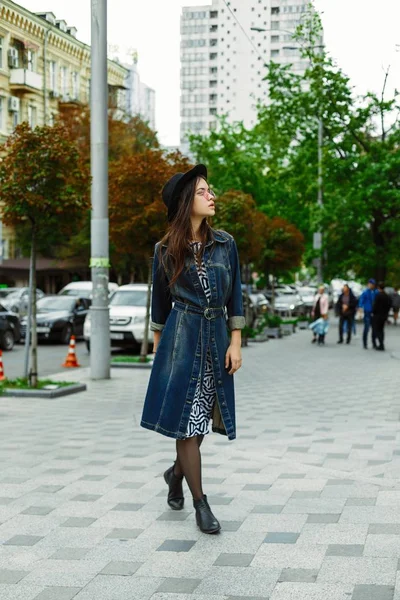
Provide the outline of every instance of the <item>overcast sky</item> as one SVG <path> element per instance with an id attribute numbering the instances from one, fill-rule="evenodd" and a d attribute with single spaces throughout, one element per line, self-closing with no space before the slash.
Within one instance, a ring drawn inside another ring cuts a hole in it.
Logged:
<path id="1" fill-rule="evenodd" d="M 161 143 L 176 146 L 179 142 L 179 41 L 179 19 L 182 6 L 199 5 L 200 0 L 109 0 L 108 5 L 108 38 L 109 46 L 119 47 L 120 58 L 126 61 L 126 54 L 131 49 L 137 49 L 139 57 L 139 69 L 143 81 L 156 90 L 156 124 Z M 379 91 L 382 85 L 384 68 L 391 64 L 391 86 L 400 88 L 400 53 L 395 51 L 396 44 L 400 44 L 400 0 L 382 0 L 378 3 L 371 0 L 316 0 L 316 7 L 322 12 L 327 48 L 343 69 L 351 78 L 358 92 Z M 90 0 L 19 0 L 19 4 L 34 12 L 53 11 L 58 19 L 65 19 L 68 24 L 78 27 L 78 38 L 90 44 Z"/>

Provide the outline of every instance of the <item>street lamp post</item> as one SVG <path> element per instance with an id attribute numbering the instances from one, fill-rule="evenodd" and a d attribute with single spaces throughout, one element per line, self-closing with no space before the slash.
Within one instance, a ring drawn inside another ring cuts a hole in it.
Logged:
<path id="1" fill-rule="evenodd" d="M 93 292 L 92 293 L 90 350 L 91 379 L 110 379 L 110 344 L 108 299 L 109 257 L 108 183 L 108 92 L 107 69 L 107 0 L 91 0 L 91 161 L 92 183 L 91 192 L 92 208 L 91 231 L 91 263 Z"/>

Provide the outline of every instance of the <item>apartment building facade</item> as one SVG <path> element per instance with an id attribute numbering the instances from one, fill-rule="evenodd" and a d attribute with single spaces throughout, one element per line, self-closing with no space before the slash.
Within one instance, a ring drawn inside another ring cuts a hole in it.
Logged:
<path id="1" fill-rule="evenodd" d="M 266 73 L 265 64 L 273 60 L 282 64 L 291 64 L 294 71 L 303 73 L 307 63 L 301 58 L 299 45 L 293 41 L 293 33 L 309 9 L 309 0 L 303 0 L 212 0 L 211 4 L 183 8 L 181 18 L 181 120 L 180 135 L 181 147 L 184 152 L 188 151 L 187 136 L 190 132 L 205 134 L 216 127 L 216 115 L 226 115 L 229 121 L 242 121 L 249 128 L 256 123 L 257 103 L 268 102 L 268 86 L 264 78 Z"/>
<path id="2" fill-rule="evenodd" d="M 143 120 L 147 122 L 152 129 L 155 130 L 155 90 L 145 84 L 141 79 L 137 64 L 137 57 L 136 55 L 131 66 L 125 66 L 128 70 L 127 82 L 127 92 L 126 96 L 127 100 L 127 105 L 126 109 L 129 115 L 139 115 Z"/>

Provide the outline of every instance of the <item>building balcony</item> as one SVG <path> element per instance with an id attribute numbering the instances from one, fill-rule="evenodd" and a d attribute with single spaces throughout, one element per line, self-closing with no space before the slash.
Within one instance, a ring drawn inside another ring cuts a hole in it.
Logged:
<path id="1" fill-rule="evenodd" d="M 76 97 L 71 94 L 67 93 L 65 94 L 61 93 L 59 96 L 59 104 L 60 108 L 73 108 L 82 105 L 82 101 L 77 97 Z"/>
<path id="2" fill-rule="evenodd" d="M 33 90 L 43 90 L 43 79 L 42 75 L 24 68 L 15 68 L 11 70 L 10 75 L 10 79 L 9 83 L 11 91 L 23 91 L 30 92 Z"/>

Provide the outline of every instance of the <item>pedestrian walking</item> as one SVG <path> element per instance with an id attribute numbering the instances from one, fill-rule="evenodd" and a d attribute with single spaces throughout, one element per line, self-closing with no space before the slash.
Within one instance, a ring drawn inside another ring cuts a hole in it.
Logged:
<path id="1" fill-rule="evenodd" d="M 384 343 L 384 329 L 392 304 L 390 296 L 383 290 L 385 286 L 383 282 L 378 282 L 378 292 L 375 298 L 373 306 L 373 334 L 375 341 L 374 347 L 375 345 L 376 350 L 383 351 L 385 350 Z"/>
<path id="2" fill-rule="evenodd" d="M 399 314 L 400 308 L 400 298 L 399 289 L 395 288 L 393 292 L 390 297 L 391 297 L 392 304 L 393 314 L 394 325 L 397 326 L 397 322 Z"/>
<path id="3" fill-rule="evenodd" d="M 166 184 L 161 195 L 168 209 L 169 230 L 156 247 L 154 252 L 151 328 L 154 332 L 154 361 L 143 410 L 141 426 L 176 440 L 176 461 L 164 474 L 168 489 L 167 502 L 172 509 L 181 510 L 185 504 L 181 479 L 185 478 L 192 495 L 198 528 L 205 533 L 216 533 L 220 531 L 220 524 L 212 512 L 202 487 L 200 447 L 212 421 L 212 430 L 233 440 L 236 436 L 234 388 L 233 375 L 241 366 L 241 330 L 245 324 L 243 309 L 239 262 L 235 241 L 231 235 L 211 228 L 207 219 L 215 214 L 215 197 L 207 182 L 207 168 L 203 165 L 197 165 L 188 172 L 175 174 Z M 230 337 L 227 330 L 226 314 L 230 331 Z"/>
<path id="4" fill-rule="evenodd" d="M 370 329 L 372 329 L 372 314 L 374 302 L 377 294 L 376 286 L 376 282 L 372 277 L 368 282 L 367 288 L 363 291 L 359 299 L 358 304 L 358 308 L 363 310 L 363 321 L 364 325 L 363 334 L 363 345 L 364 349 L 368 349 L 368 337 Z M 372 334 L 373 344 L 375 346 L 374 340 L 374 336 Z"/>
<path id="5" fill-rule="evenodd" d="M 353 322 L 357 305 L 357 300 L 349 286 L 345 283 L 343 290 L 338 299 L 337 306 L 337 313 L 340 317 L 339 322 L 339 337 L 338 344 L 343 344 L 344 323 L 347 322 L 347 344 L 350 344 L 351 340 Z"/>
<path id="6" fill-rule="evenodd" d="M 311 315 L 313 319 L 313 322 L 310 326 L 313 332 L 313 336 L 312 343 L 317 343 L 322 346 L 325 342 L 325 336 L 327 331 L 328 325 L 329 300 L 328 296 L 325 292 L 325 285 L 320 285 L 314 299 Z"/>

